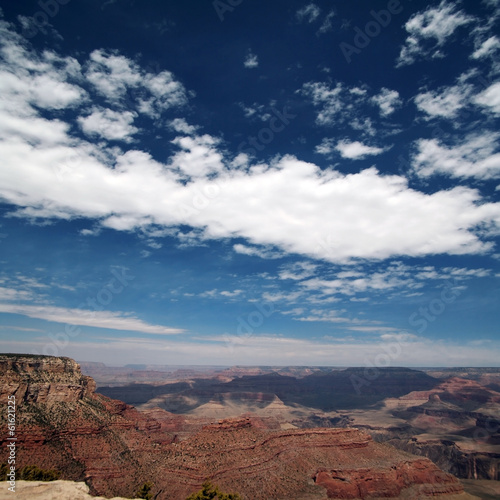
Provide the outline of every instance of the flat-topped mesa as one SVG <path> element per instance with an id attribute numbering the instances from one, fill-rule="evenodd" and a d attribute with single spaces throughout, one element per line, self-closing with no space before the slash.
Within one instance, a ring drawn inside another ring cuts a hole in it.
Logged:
<path id="1" fill-rule="evenodd" d="M 0 389 L 0 403 L 5 404 L 9 395 L 14 395 L 18 404 L 22 402 L 37 403 L 68 402 L 75 402 L 94 393 L 96 387 L 93 378 L 82 375 L 79 364 L 67 357 L 61 357 L 15 354 L 0 354 L 0 375 L 2 382 Z"/>

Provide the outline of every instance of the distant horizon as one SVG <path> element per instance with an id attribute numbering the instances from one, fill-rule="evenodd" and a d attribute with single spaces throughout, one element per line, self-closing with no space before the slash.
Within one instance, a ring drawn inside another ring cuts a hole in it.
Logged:
<path id="1" fill-rule="evenodd" d="M 192 364 L 175 364 L 169 363 L 165 364 L 151 363 L 139 363 L 111 364 L 101 361 L 83 360 L 66 356 L 39 355 L 28 353 L 0 352 L 0 355 L 38 356 L 59 357 L 68 357 L 75 360 L 79 364 L 83 363 L 102 364 L 110 368 L 128 368 L 133 369 L 134 366 L 163 367 L 193 369 L 197 368 L 216 369 L 239 368 L 259 368 L 263 369 L 288 368 L 313 368 L 336 369 L 357 368 L 362 369 L 373 368 L 382 370 L 387 369 L 391 369 L 405 368 L 418 370 L 421 369 L 440 369 L 444 370 L 463 369 L 496 369 L 500 370 L 500 364 L 496 366 L 474 366 L 470 365 L 456 366 L 419 366 L 415 365 L 407 366 L 400 365 L 388 366 L 382 366 L 350 365 L 316 365 L 312 364 L 300 365 L 258 365 L 246 364 L 224 365 Z M 150 369 L 154 372 L 154 367 Z"/>

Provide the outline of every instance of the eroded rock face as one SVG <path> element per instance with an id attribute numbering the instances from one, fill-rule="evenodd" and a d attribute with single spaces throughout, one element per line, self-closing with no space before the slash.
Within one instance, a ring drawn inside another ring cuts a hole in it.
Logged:
<path id="1" fill-rule="evenodd" d="M 129 405 L 95 393 L 92 381 L 81 375 L 78 365 L 67 358 L 32 358 L 25 356 L 0 356 L 0 383 L 2 399 L 15 393 L 17 402 L 17 466 L 34 465 L 46 469 L 56 469 L 62 472 L 62 478 L 87 482 L 93 495 L 131 497 L 146 480 L 154 483 L 153 494 L 157 500 L 182 500 L 198 489 L 208 476 L 225 491 L 239 492 L 244 500 L 324 500 L 328 498 L 404 498 L 435 498 L 440 500 L 472 498 L 464 493 L 458 480 L 440 470 L 429 460 L 412 456 L 387 445 L 375 443 L 368 434 L 357 429 L 320 428 L 283 430 L 267 428 L 264 420 L 250 416 L 243 418 L 222 420 L 199 429 L 194 425 L 190 431 L 180 416 L 154 409 L 142 414 Z M 184 429 L 182 439 L 176 439 L 178 429 Z M 6 446 L 5 438 L 0 437 L 0 446 Z M 1 414 L 0 425 L 4 425 L 5 414 Z"/>
<path id="2" fill-rule="evenodd" d="M 6 404 L 8 395 L 14 395 L 18 404 L 22 402 L 38 403 L 55 402 L 75 402 L 93 393 L 96 387 L 92 378 L 81 374 L 79 365 L 73 359 L 62 357 L 15 355 L 0 355 L 0 375 L 2 379 L 2 384 L 0 388 L 0 404 Z"/>
<path id="3" fill-rule="evenodd" d="M 324 486 L 327 490 L 328 498 L 354 499 L 375 497 L 392 498 L 427 498 L 451 495 L 460 495 L 464 492 L 461 484 L 456 481 L 454 477 L 442 471 L 426 459 L 398 463 L 390 468 L 382 469 L 339 469 L 319 471 L 314 478 L 317 484 Z"/>
<path id="4" fill-rule="evenodd" d="M 326 429 L 262 430 L 255 427 L 252 417 L 241 419 L 229 419 L 207 426 L 187 440 L 170 445 L 171 452 L 163 465 L 165 473 L 169 478 L 167 498 L 181 499 L 201 484 L 204 477 L 210 477 L 226 491 L 238 491 L 246 499 L 259 500 L 282 499 L 307 500 L 333 498 L 414 498 L 465 499 L 471 497 L 463 492 L 462 484 L 451 475 L 443 472 L 428 460 L 402 453 L 387 445 L 375 443 L 368 433 L 356 429 Z"/>

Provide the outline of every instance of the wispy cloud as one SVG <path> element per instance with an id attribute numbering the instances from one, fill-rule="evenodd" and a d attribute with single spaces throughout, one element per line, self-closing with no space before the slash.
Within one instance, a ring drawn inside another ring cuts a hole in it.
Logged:
<path id="1" fill-rule="evenodd" d="M 485 109 L 489 111 L 496 116 L 500 116 L 500 82 L 498 82 L 493 84 L 476 96 L 475 103 L 481 105 Z"/>
<path id="2" fill-rule="evenodd" d="M 148 334 L 168 335 L 184 333 L 186 330 L 150 324 L 139 319 L 127 313 L 120 312 L 88 310 L 40 305 L 31 305 L 7 303 L 0 303 L 0 312 L 26 316 L 52 322 L 66 324 L 108 329 L 124 331 L 136 331 Z"/>
<path id="3" fill-rule="evenodd" d="M 460 143 L 450 146 L 445 145 L 436 139 L 422 139 L 416 142 L 417 150 L 412 161 L 413 168 L 420 177 L 428 177 L 438 174 L 459 178 L 495 179 L 500 177 L 500 154 L 496 145 L 500 135 L 496 132 L 471 133 Z"/>
<path id="4" fill-rule="evenodd" d="M 314 22 L 319 16 L 322 10 L 314 3 L 310 3 L 299 9 L 296 13 L 296 17 L 299 22 L 303 22 L 310 23 Z"/>
<path id="5" fill-rule="evenodd" d="M 473 91 L 473 86 L 463 82 L 453 86 L 444 87 L 434 90 L 420 93 L 415 98 L 415 103 L 418 109 L 424 112 L 428 118 L 444 118 L 451 119 L 457 117 L 458 111 L 468 104 L 468 100 Z"/>

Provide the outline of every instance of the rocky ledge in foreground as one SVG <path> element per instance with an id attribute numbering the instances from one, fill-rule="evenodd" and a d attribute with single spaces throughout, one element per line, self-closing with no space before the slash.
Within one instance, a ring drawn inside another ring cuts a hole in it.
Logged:
<path id="1" fill-rule="evenodd" d="M 105 497 L 98 497 L 90 495 L 88 486 L 82 482 L 76 482 L 61 480 L 51 482 L 33 481 L 17 481 L 15 493 L 8 491 L 0 482 L 0 500 L 12 500 L 13 497 L 16 500 L 107 500 L 129 500 L 122 497 L 114 497 L 110 499 Z"/>
<path id="2" fill-rule="evenodd" d="M 472 499 L 463 490 L 458 480 L 440 470 L 429 460 L 413 456 L 387 445 L 375 443 L 368 434 L 357 429 L 298 429 L 287 431 L 266 429 L 260 420 L 252 417 L 226 420 L 207 426 L 179 442 L 165 425 L 168 414 L 161 419 L 146 417 L 128 405 L 95 393 L 93 381 L 81 375 L 77 362 L 64 358 L 0 355 L 0 400 L 4 403 L 9 395 L 15 395 L 17 406 L 17 466 L 30 465 L 62 471 L 61 478 L 88 482 L 94 495 L 131 497 L 146 480 L 154 483 L 153 497 L 159 500 L 182 500 L 198 489 L 208 476 L 225 491 L 238 492 L 244 500 L 292 499 L 296 500 L 399 498 Z M 1 437 L 0 446 L 5 449 L 5 437 Z M 1 423 L 4 429 L 6 415 L 2 414 Z"/>

